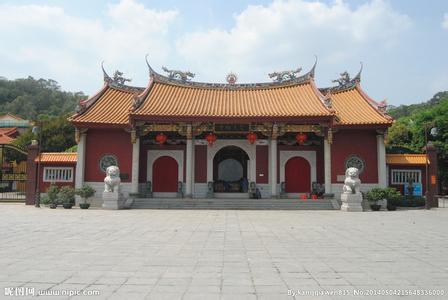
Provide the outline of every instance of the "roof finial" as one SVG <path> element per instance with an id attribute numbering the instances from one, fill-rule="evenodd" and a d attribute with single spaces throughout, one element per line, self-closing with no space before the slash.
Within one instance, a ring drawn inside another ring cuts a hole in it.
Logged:
<path id="1" fill-rule="evenodd" d="M 145 60 L 149 70 L 149 74 L 150 76 L 154 74 L 155 74 L 155 72 L 150 65 L 148 61 L 148 58 L 149 54 L 146 54 L 145 56 Z"/>
<path id="2" fill-rule="evenodd" d="M 112 79 L 107 73 L 104 68 L 104 61 L 101 62 L 101 66 L 103 73 L 103 78 L 105 83 L 109 83 L 113 81 Z"/>
<path id="3" fill-rule="evenodd" d="M 317 55 L 313 55 L 315 56 L 315 60 L 314 64 L 309 72 L 309 76 L 312 78 L 316 77 L 315 76 L 315 71 L 318 59 Z"/>
<path id="4" fill-rule="evenodd" d="M 359 71 L 358 73 L 353 79 L 354 82 L 359 83 L 361 80 L 361 75 L 363 68 L 363 64 L 361 61 L 360 64 L 361 66 Z"/>

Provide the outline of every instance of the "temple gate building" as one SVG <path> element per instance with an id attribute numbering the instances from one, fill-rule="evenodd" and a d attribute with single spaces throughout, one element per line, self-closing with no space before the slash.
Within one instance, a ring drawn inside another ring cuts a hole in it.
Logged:
<path id="1" fill-rule="evenodd" d="M 85 182 L 102 191 L 106 168 L 112 164 L 120 167 L 123 192 L 156 197 L 216 198 L 225 197 L 248 197 L 248 193 L 257 189 L 263 198 L 294 197 L 319 192 L 340 194 L 346 168 L 352 166 L 359 168 L 363 189 L 367 190 L 377 186 L 386 187 L 388 182 L 384 136 L 393 119 L 386 114 L 386 103 L 373 101 L 361 88 L 361 71 L 352 79 L 345 71 L 332 88 L 318 88 L 314 80 L 316 63 L 308 73 L 300 74 L 298 70 L 269 74 L 275 81 L 267 83 L 239 84 L 235 74 L 228 75 L 226 84 L 193 82 L 191 73 L 169 70 L 167 77 L 156 72 L 149 66 L 149 82 L 145 88 L 129 86 L 118 71 L 112 78 L 104 70 L 104 85 L 99 92 L 79 104 L 77 112 L 68 119 L 76 127 L 77 153 L 75 186 L 79 187 Z"/>

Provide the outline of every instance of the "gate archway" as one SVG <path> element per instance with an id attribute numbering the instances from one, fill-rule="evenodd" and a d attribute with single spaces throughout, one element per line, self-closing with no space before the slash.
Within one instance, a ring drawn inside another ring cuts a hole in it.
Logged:
<path id="1" fill-rule="evenodd" d="M 285 191 L 288 193 L 307 193 L 311 192 L 311 167 L 309 163 L 305 158 L 301 157 L 293 157 L 288 160 L 285 166 Z"/>
<path id="2" fill-rule="evenodd" d="M 249 156 L 241 147 L 230 145 L 222 148 L 216 153 L 213 159 L 213 174 L 214 188 L 215 192 L 247 192 L 248 186 L 248 176 Z"/>

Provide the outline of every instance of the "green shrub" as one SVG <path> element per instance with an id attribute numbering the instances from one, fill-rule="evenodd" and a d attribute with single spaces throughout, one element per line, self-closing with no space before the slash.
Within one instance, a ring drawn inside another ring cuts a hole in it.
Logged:
<path id="1" fill-rule="evenodd" d="M 75 202 L 75 189 L 69 186 L 62 186 L 58 194 L 58 197 L 62 204 L 74 204 Z"/>
<path id="2" fill-rule="evenodd" d="M 425 206 L 426 201 L 425 200 L 423 197 L 415 196 L 411 199 L 408 198 L 403 196 L 400 196 L 399 198 L 392 200 L 392 204 L 399 207 L 418 207 Z"/>
<path id="3" fill-rule="evenodd" d="M 389 187 L 387 188 L 373 188 L 372 190 L 368 191 L 366 195 L 366 199 L 370 202 L 375 204 L 379 201 L 386 199 L 388 202 L 388 204 L 395 205 L 394 203 L 399 202 L 402 198 L 401 194 L 394 188 Z"/>
<path id="4" fill-rule="evenodd" d="M 86 184 L 83 184 L 81 188 L 77 189 L 76 190 L 76 195 L 79 195 L 83 200 L 84 198 L 84 203 L 86 203 L 86 200 L 91 197 L 95 194 L 95 189 L 93 189 L 90 185 Z"/>
<path id="5" fill-rule="evenodd" d="M 58 201 L 59 187 L 53 184 L 51 184 L 47 189 L 46 191 L 48 199 L 49 199 L 49 204 L 57 204 Z"/>
<path id="6" fill-rule="evenodd" d="M 385 189 L 381 188 L 374 188 L 372 189 L 366 193 L 366 199 L 370 202 L 375 203 L 386 198 L 386 193 Z"/>
<path id="7" fill-rule="evenodd" d="M 49 197 L 47 196 L 49 195 L 43 195 L 41 198 L 40 202 L 44 205 L 47 205 L 52 204 L 52 203 Z"/>

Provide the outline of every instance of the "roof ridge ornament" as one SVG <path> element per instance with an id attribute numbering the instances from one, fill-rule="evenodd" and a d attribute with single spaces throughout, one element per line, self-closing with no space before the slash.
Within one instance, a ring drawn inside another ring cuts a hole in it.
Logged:
<path id="1" fill-rule="evenodd" d="M 346 71 L 340 73 L 340 78 L 331 81 L 334 83 L 337 83 L 338 85 L 334 87 L 330 88 L 330 92 L 333 91 L 339 91 L 349 89 L 354 87 L 361 82 L 361 75 L 363 68 L 363 64 L 364 63 L 360 62 L 361 66 L 359 71 L 355 77 L 351 78 L 348 72 Z"/>
<path id="2" fill-rule="evenodd" d="M 268 76 L 273 79 L 274 82 L 284 82 L 296 79 L 298 78 L 298 74 L 302 71 L 302 68 L 300 67 L 294 70 L 289 70 L 277 72 L 268 73 Z"/>
<path id="3" fill-rule="evenodd" d="M 162 66 L 162 70 L 167 73 L 168 73 L 168 78 L 182 81 L 183 82 L 189 81 L 196 76 L 195 75 L 195 74 L 189 71 L 171 70 L 167 68 L 164 66 Z"/>
<path id="4" fill-rule="evenodd" d="M 377 108 L 381 113 L 386 114 L 387 112 L 388 103 L 387 105 L 387 99 L 383 99 L 385 100 L 380 101 L 377 106 Z"/>
<path id="5" fill-rule="evenodd" d="M 104 59 L 101 63 L 101 67 L 103 72 L 103 78 L 105 83 L 110 83 L 112 82 L 112 78 L 109 76 L 104 68 Z"/>
<path id="6" fill-rule="evenodd" d="M 151 75 L 156 74 L 156 73 L 152 68 L 150 65 L 148 60 L 149 54 L 147 54 L 145 55 L 145 59 L 149 72 L 150 77 Z"/>
<path id="7" fill-rule="evenodd" d="M 238 79 L 237 75 L 235 73 L 231 72 L 226 76 L 226 79 L 227 83 L 231 85 L 235 85 Z"/>
<path id="8" fill-rule="evenodd" d="M 114 73 L 112 80 L 114 84 L 123 85 L 127 82 L 129 82 L 133 80 L 129 78 L 125 78 L 123 72 L 116 70 Z"/>
<path id="9" fill-rule="evenodd" d="M 315 76 L 315 70 L 317 65 L 318 59 L 317 55 L 313 55 L 315 56 L 315 61 L 311 69 L 308 73 L 311 78 L 314 78 Z"/>
<path id="10" fill-rule="evenodd" d="M 357 75 L 353 78 L 353 81 L 357 82 L 355 83 L 360 83 L 361 81 L 361 76 L 363 68 L 363 64 L 364 63 L 360 62 L 360 70 L 359 70 Z"/>
<path id="11" fill-rule="evenodd" d="M 126 82 L 129 82 L 133 80 L 128 78 L 123 77 L 123 72 L 116 70 L 113 75 L 113 77 L 111 77 L 109 76 L 104 68 L 104 61 L 102 61 L 101 66 L 103 73 L 104 82 L 108 84 L 116 85 L 117 86 L 121 86 L 125 85 Z"/>

